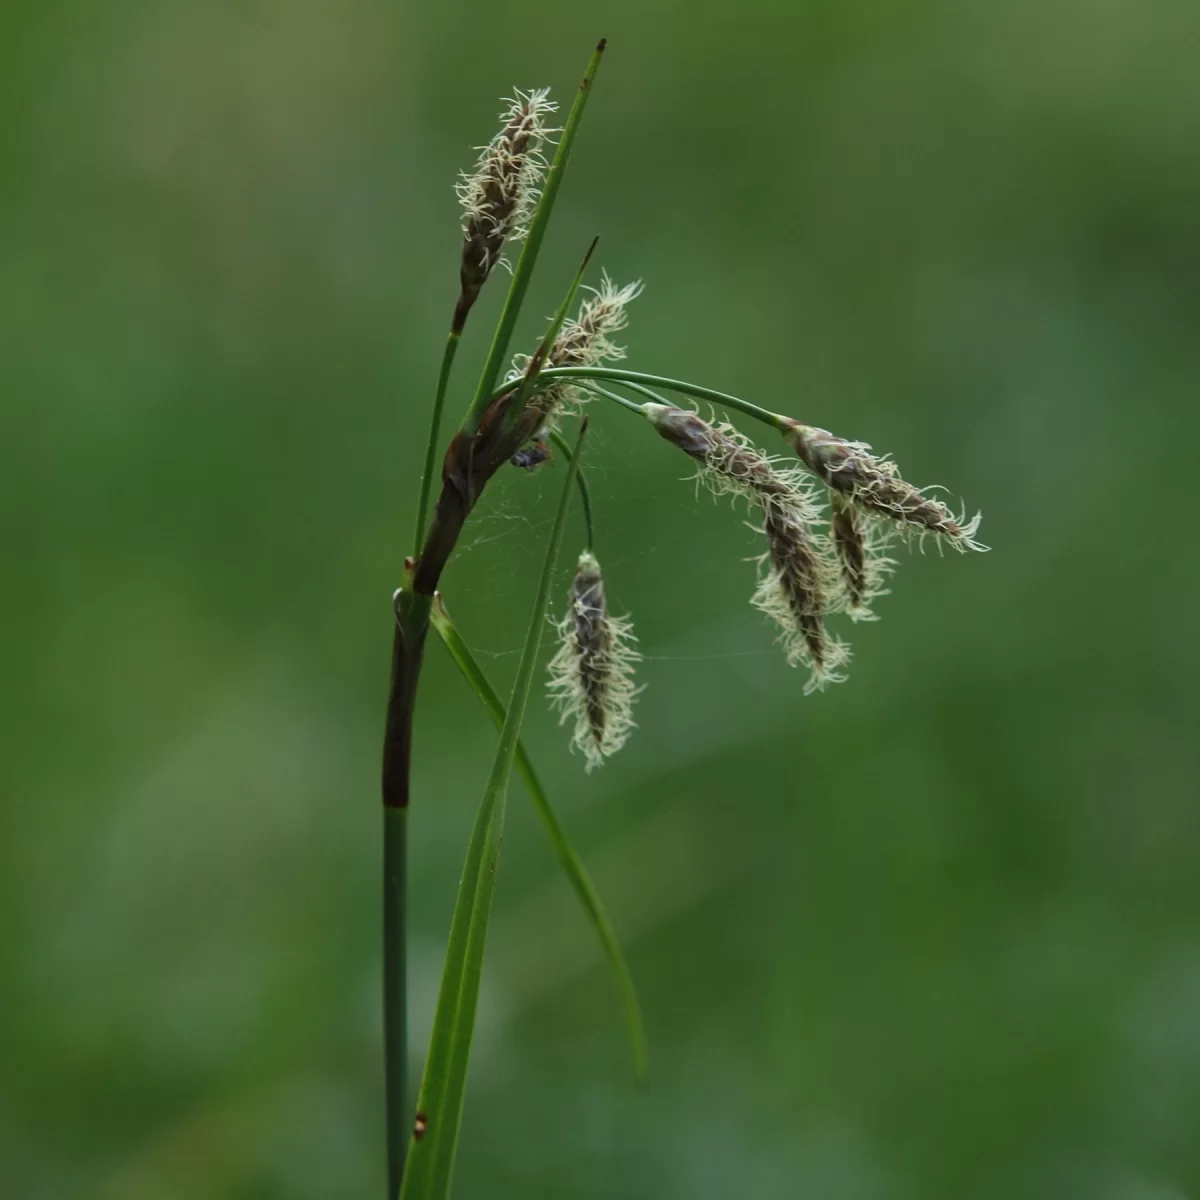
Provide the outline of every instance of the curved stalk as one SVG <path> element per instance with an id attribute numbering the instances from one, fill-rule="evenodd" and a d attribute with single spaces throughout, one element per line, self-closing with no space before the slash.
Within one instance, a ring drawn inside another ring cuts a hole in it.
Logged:
<path id="1" fill-rule="evenodd" d="M 576 479 L 584 518 L 586 533 L 586 548 L 589 552 L 594 550 L 594 535 L 593 512 L 589 490 L 582 467 L 577 470 Z M 550 429 L 550 437 L 555 446 L 570 459 L 573 449 L 570 444 L 557 430 Z M 435 617 L 437 603 L 435 599 Z"/>
<path id="2" fill-rule="evenodd" d="M 667 405 L 671 402 L 665 397 L 643 385 L 629 381 L 621 381 L 618 386 L 630 391 L 643 395 L 649 400 L 654 403 L 662 405 Z"/>
<path id="3" fill-rule="evenodd" d="M 689 382 L 656 375 L 609 367 L 588 366 L 547 368 L 538 375 L 539 385 L 543 381 L 547 384 L 557 379 L 590 379 L 653 386 L 684 394 L 741 412 L 778 430 L 783 428 L 784 417 L 734 396 Z"/>
<path id="4" fill-rule="evenodd" d="M 610 400 L 640 415 L 644 415 L 644 406 L 619 395 L 591 381 L 588 381 L 580 385 L 586 390 L 594 394 Z"/>

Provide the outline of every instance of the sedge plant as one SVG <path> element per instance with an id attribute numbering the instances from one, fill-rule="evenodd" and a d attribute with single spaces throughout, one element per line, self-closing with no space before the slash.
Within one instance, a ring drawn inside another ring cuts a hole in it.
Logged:
<path id="1" fill-rule="evenodd" d="M 606 44 L 597 45 L 560 129 L 551 126 L 557 111 L 546 90 L 517 91 L 501 115 L 501 127 L 456 187 L 463 211 L 459 290 L 435 388 L 412 549 L 393 601 L 395 619 L 383 762 L 384 850 L 384 1032 L 389 1200 L 443 1200 L 450 1190 L 511 772 L 518 772 L 611 967 L 628 1030 L 635 1074 L 646 1079 L 646 1040 L 632 977 L 598 894 L 560 823 L 519 735 L 537 671 L 555 567 L 573 497 L 577 497 L 587 533 L 555 631 L 559 645 L 549 660 L 547 690 L 589 772 L 622 748 L 635 726 L 637 644 L 628 618 L 610 612 L 594 540 L 592 507 L 583 467 L 588 417 L 598 401 L 687 457 L 708 491 L 746 502 L 763 540 L 752 604 L 769 619 L 788 662 L 807 671 L 806 693 L 846 679 L 851 649 L 832 627 L 836 619 L 870 620 L 896 562 L 889 551 L 898 539 L 962 551 L 985 549 L 977 540 L 979 521 L 904 479 L 894 461 L 857 442 L 710 387 L 618 366 L 625 353 L 616 343 L 641 284 L 616 285 L 604 274 L 577 302 L 595 247 L 594 241 L 533 352 L 512 354 L 511 342 Z M 413 719 L 426 645 L 431 628 L 500 730 L 495 756 L 470 837 L 453 914 L 431 1038 L 415 1105 L 407 1092 L 405 872 Z M 565 465 L 561 494 L 531 608 L 527 634 L 507 704 L 494 690 L 451 616 L 438 583 L 490 480 L 505 467 L 537 471 L 556 460 Z M 491 278 L 507 273 L 508 288 L 480 377 L 451 437 L 442 444 L 442 424 L 457 349 L 478 295 Z M 757 423 L 780 440 L 771 454 L 725 418 L 733 414 Z M 714 415 L 701 417 L 694 402 L 707 403 Z"/>

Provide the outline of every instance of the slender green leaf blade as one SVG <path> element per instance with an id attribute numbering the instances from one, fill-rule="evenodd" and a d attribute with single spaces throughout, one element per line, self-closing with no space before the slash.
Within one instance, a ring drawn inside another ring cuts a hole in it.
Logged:
<path id="1" fill-rule="evenodd" d="M 617 987 L 630 1041 L 635 1073 L 639 1082 L 644 1084 L 648 1076 L 647 1046 L 642 1015 L 634 983 L 618 939 L 587 869 L 572 845 L 553 808 L 523 744 L 517 741 L 516 765 L 561 865 L 589 920 L 605 954 Z M 431 621 L 464 677 L 498 727 L 502 727 L 506 716 L 505 707 L 438 598 L 431 616 Z"/>
<path id="2" fill-rule="evenodd" d="M 484 952 L 504 820 L 507 788 L 544 629 L 550 584 L 586 432 L 585 419 L 568 470 L 549 542 L 521 658 L 493 764 L 474 824 L 453 915 L 431 1041 L 418 1099 L 417 1114 L 400 1194 L 402 1200 L 444 1200 L 448 1196 L 463 1107 L 468 1062 L 478 1000 Z"/>

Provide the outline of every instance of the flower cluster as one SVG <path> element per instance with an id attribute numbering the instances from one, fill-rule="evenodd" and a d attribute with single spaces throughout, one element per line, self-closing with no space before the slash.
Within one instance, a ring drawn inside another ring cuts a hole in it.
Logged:
<path id="1" fill-rule="evenodd" d="M 546 117 L 558 107 L 548 99 L 547 88 L 523 93 L 518 90 L 501 118 L 504 128 L 482 149 L 473 172 L 463 174 L 455 190 L 464 211 L 463 228 L 464 238 L 461 267 L 462 307 L 469 308 L 502 255 L 506 243 L 524 238 L 528 219 L 538 195 L 538 187 L 547 165 L 541 151 L 554 131 L 545 125 Z"/>
<path id="2" fill-rule="evenodd" d="M 531 472 L 549 460 L 560 417 L 602 394 L 642 413 L 659 435 L 696 463 L 698 481 L 715 495 L 741 498 L 754 513 L 763 544 L 751 603 L 774 622 L 789 664 L 808 669 L 806 693 L 845 679 L 851 649 L 830 629 L 830 619 L 841 614 L 856 622 L 874 620 L 873 603 L 887 593 L 887 581 L 897 565 L 888 550 L 897 537 L 922 546 L 926 537 L 960 552 L 986 549 L 976 538 L 981 517 L 955 511 L 935 495 L 906 481 L 891 457 L 873 454 L 870 446 L 724 396 L 726 402 L 776 427 L 795 456 L 786 459 L 764 452 L 732 426 L 666 402 L 643 385 L 646 380 L 688 394 L 704 395 L 707 390 L 650 377 L 606 372 L 603 378 L 652 400 L 641 404 L 615 395 L 585 375 L 538 379 L 544 370 L 597 367 L 622 360 L 626 352 L 614 339 L 628 324 L 627 305 L 642 293 L 640 281 L 618 287 L 607 275 L 534 355 L 517 354 L 503 387 L 486 412 L 471 450 L 484 479 L 504 460 Z M 628 620 L 609 614 L 599 563 L 589 549 L 578 560 L 566 616 L 558 623 L 559 647 L 550 665 L 549 690 L 590 770 L 621 748 L 633 727 L 634 664 L 640 659 Z M 474 298 L 509 240 L 521 236 L 545 165 L 540 152 L 548 134 L 543 117 L 554 109 L 543 91 L 519 93 L 504 116 L 505 127 L 482 151 L 475 173 L 464 178 L 458 190 L 465 210 L 462 294 Z M 582 484 L 589 528 L 591 520 L 586 485 Z"/>
<path id="3" fill-rule="evenodd" d="M 808 691 L 845 678 L 840 669 L 849 659 L 848 646 L 830 634 L 825 618 L 838 587 L 838 576 L 826 542 L 816 533 L 820 514 L 810 487 L 798 469 L 782 467 L 729 425 L 707 423 L 692 411 L 651 402 L 642 409 L 657 433 L 699 463 L 698 480 L 716 495 L 730 494 L 744 499 L 759 510 L 766 549 L 760 559 L 760 578 L 751 602 L 777 624 L 789 663 L 809 668 Z"/>
<path id="4" fill-rule="evenodd" d="M 843 612 L 855 620 L 874 620 L 870 602 L 886 593 L 885 580 L 896 564 L 885 552 L 894 532 L 921 540 L 928 535 L 960 551 L 986 549 L 975 538 L 980 518 L 957 515 L 942 502 L 903 480 L 893 460 L 873 455 L 866 444 L 851 442 L 785 417 L 777 422 L 810 476 L 763 453 L 731 426 L 706 422 L 690 410 L 650 402 L 641 409 L 656 431 L 699 464 L 699 480 L 716 495 L 731 494 L 745 498 L 759 510 L 767 548 L 760 560 L 760 580 L 751 602 L 778 625 L 789 662 L 811 670 L 806 692 L 846 678 L 840 670 L 850 659 L 849 647 L 828 632 L 826 617 Z M 823 482 L 829 505 L 828 516 L 813 489 Z"/>
<path id="5" fill-rule="evenodd" d="M 639 690 L 633 682 L 634 664 L 641 659 L 629 620 L 609 614 L 600 566 L 593 553 L 586 551 L 580 556 L 571 587 L 568 612 L 558 625 L 559 647 L 549 666 L 549 690 L 555 704 L 562 712 L 562 722 L 573 721 L 572 744 L 584 754 L 588 772 L 622 747 L 634 726 L 631 707 Z"/>

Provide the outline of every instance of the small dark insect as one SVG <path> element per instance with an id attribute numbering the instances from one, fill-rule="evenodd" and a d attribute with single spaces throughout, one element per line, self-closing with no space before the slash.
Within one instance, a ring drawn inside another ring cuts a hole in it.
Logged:
<path id="1" fill-rule="evenodd" d="M 532 472 L 549 460 L 553 456 L 548 442 L 540 436 L 519 450 L 510 458 L 510 463 L 527 471 Z"/>
<path id="2" fill-rule="evenodd" d="M 413 1134 L 414 1139 L 419 1141 L 423 1138 L 428 1126 L 426 1115 L 422 1112 L 417 1112 L 415 1120 Z"/>

